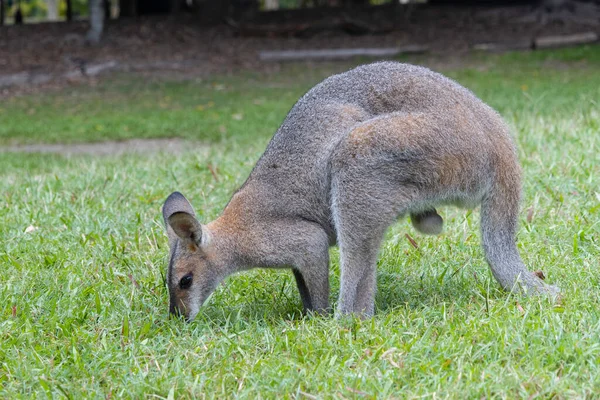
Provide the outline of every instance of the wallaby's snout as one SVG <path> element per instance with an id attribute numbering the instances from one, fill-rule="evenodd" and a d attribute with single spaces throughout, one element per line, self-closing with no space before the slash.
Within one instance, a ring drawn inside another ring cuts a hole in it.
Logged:
<path id="1" fill-rule="evenodd" d="M 175 295 L 175 291 L 171 290 L 170 286 L 169 289 L 170 298 L 169 303 L 169 316 L 174 318 L 178 318 L 185 317 L 186 321 L 188 321 L 188 317 L 185 312 L 185 308 L 182 303 L 182 306 L 183 310 L 177 305 L 178 301 L 177 297 Z"/>
<path id="2" fill-rule="evenodd" d="M 179 308 L 177 307 L 175 302 L 171 299 L 171 301 L 169 307 L 169 312 L 170 316 L 172 316 L 176 318 L 178 318 L 182 316 L 182 314 Z"/>
<path id="3" fill-rule="evenodd" d="M 185 307 L 180 308 L 175 304 L 177 304 L 176 300 L 172 299 L 171 300 L 169 306 L 169 317 L 179 319 L 183 318 L 186 322 L 190 322 L 194 319 L 190 315 L 185 313 Z"/>

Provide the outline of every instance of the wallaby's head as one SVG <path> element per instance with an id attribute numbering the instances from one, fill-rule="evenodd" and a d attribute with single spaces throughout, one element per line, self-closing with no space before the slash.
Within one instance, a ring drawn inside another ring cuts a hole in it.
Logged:
<path id="1" fill-rule="evenodd" d="M 199 223 L 195 216 L 195 212 L 186 198 L 180 192 L 174 192 L 168 197 L 163 206 L 163 216 L 169 241 L 170 256 L 166 278 L 170 297 L 170 313 L 184 316 L 188 322 L 195 317 L 200 307 L 219 283 L 221 275 L 208 229 Z"/>

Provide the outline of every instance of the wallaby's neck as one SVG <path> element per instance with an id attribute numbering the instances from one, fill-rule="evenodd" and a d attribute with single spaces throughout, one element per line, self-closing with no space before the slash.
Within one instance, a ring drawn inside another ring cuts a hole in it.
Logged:
<path id="1" fill-rule="evenodd" d="M 322 232 L 320 226 L 313 222 L 297 217 L 278 208 L 268 206 L 265 199 L 261 197 L 261 191 L 247 184 L 245 187 L 234 195 L 220 217 L 207 226 L 213 240 L 213 249 L 216 253 L 218 259 L 226 260 L 227 265 L 222 266 L 228 274 L 256 267 L 286 268 L 296 264 L 315 244 L 309 240 L 315 230 Z"/>
<path id="2" fill-rule="evenodd" d="M 264 223 L 255 209 L 256 205 L 251 195 L 244 190 L 235 194 L 219 217 L 207 225 L 211 238 L 213 250 L 218 253 L 218 259 L 223 260 L 226 265 L 222 265 L 229 274 L 244 270 L 261 264 L 260 255 L 262 251 L 261 246 L 262 241 L 260 236 L 264 229 L 260 225 Z"/>

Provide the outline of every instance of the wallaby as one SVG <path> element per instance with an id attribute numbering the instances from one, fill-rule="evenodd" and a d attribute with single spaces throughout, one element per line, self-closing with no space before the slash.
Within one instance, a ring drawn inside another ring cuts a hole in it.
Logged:
<path id="1" fill-rule="evenodd" d="M 524 267 L 515 243 L 520 195 L 520 169 L 509 130 L 499 115 L 466 89 L 449 79 L 426 68 L 393 62 L 377 62 L 329 77 L 309 91 L 294 105 L 242 187 L 234 194 L 220 217 L 204 226 L 197 220 L 192 207 L 181 193 L 171 193 L 162 209 L 171 248 L 167 279 L 170 296 L 170 312 L 193 319 L 206 299 L 227 275 L 253 267 L 292 268 L 305 311 L 324 313 L 329 308 L 329 246 L 338 244 L 340 249 L 341 283 L 337 315 L 354 314 L 363 317 L 373 316 L 376 287 L 376 264 L 379 248 L 387 228 L 400 217 L 409 214 L 414 227 L 423 233 L 436 234 L 442 231 L 442 219 L 435 210 L 437 205 L 451 204 L 471 209 L 481 203 L 482 244 L 492 273 L 503 288 L 531 293 L 545 292 L 556 296 L 558 288 L 546 284 Z"/>

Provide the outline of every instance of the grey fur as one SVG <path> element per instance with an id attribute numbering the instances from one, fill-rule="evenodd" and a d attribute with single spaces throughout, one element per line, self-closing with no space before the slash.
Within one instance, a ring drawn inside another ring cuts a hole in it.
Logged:
<path id="1" fill-rule="evenodd" d="M 374 311 L 377 255 L 386 229 L 398 218 L 409 214 L 416 228 L 426 233 L 440 233 L 443 221 L 434 208 L 439 205 L 450 204 L 471 208 L 481 204 L 482 241 L 488 263 L 496 279 L 507 290 L 521 289 L 527 293 L 546 292 L 556 296 L 558 289 L 543 282 L 524 267 L 515 244 L 520 194 L 520 170 L 509 131 L 499 115 L 463 87 L 439 74 L 425 68 L 392 62 L 381 62 L 362 66 L 328 78 L 310 90 L 292 108 L 243 186 L 234 195 L 218 219 L 201 228 L 202 241 L 194 240 L 169 226 L 172 213 L 183 212 L 195 219 L 188 203 L 180 194 L 172 194 L 162 207 L 172 248 L 177 248 L 169 289 L 177 310 L 190 320 L 218 283 L 231 273 L 254 267 L 292 268 L 305 309 L 325 313 L 329 308 L 328 247 L 337 243 L 340 247 L 341 279 L 338 313 L 371 316 Z M 195 278 L 189 290 L 177 289 L 182 277 L 191 272 Z"/>

